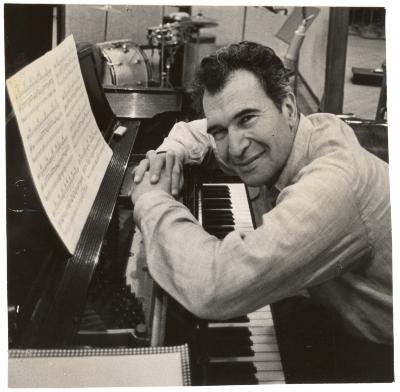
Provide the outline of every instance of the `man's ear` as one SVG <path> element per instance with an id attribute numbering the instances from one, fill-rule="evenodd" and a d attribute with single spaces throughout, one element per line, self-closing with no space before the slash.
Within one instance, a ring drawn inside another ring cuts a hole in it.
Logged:
<path id="1" fill-rule="evenodd" d="M 298 113 L 297 112 L 297 106 L 296 99 L 293 93 L 289 92 L 284 98 L 282 102 L 282 112 L 283 114 L 286 118 L 292 130 L 297 122 Z"/>

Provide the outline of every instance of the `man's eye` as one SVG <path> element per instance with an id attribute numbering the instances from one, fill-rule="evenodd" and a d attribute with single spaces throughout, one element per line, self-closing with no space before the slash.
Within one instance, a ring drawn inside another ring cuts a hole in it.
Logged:
<path id="1" fill-rule="evenodd" d="M 255 119 L 256 116 L 254 115 L 248 115 L 241 117 L 239 123 L 240 125 L 244 125 L 248 124 L 254 119 Z"/>

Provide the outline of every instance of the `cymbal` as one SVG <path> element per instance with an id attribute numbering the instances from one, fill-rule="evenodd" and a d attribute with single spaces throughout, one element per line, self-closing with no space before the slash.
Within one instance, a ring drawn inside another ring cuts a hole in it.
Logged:
<path id="1" fill-rule="evenodd" d="M 190 14 L 189 14 L 185 12 L 176 12 L 169 14 L 169 18 L 173 19 L 174 21 L 179 22 L 190 20 Z"/>
<path id="2" fill-rule="evenodd" d="M 202 16 L 195 16 L 189 20 L 185 20 L 178 22 L 182 25 L 187 26 L 193 26 L 197 28 L 214 27 L 218 26 L 218 23 L 215 19 L 211 18 L 206 18 Z"/>
<path id="3" fill-rule="evenodd" d="M 148 30 L 159 30 L 164 29 L 177 28 L 181 27 L 184 25 L 180 22 L 170 22 L 172 23 L 167 22 L 169 23 L 164 23 L 156 26 L 152 26 L 148 27 Z"/>
<path id="4" fill-rule="evenodd" d="M 114 6 L 108 5 L 105 5 L 101 6 L 90 6 L 91 8 L 99 10 L 104 12 L 108 12 L 115 13 L 124 14 L 124 12 L 113 7 Z"/>

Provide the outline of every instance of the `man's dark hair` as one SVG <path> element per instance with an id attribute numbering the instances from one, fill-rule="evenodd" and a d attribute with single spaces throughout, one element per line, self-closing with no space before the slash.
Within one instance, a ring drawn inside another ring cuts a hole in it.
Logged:
<path id="1" fill-rule="evenodd" d="M 288 93 L 292 91 L 289 80 L 288 73 L 280 59 L 271 48 L 260 44 L 248 41 L 242 41 L 242 42 L 225 47 L 218 50 L 214 53 L 202 59 L 199 69 L 197 71 L 194 82 L 194 92 L 193 96 L 195 105 L 198 112 L 202 112 L 202 99 L 205 90 L 212 95 L 221 91 L 227 83 L 232 72 L 242 69 L 252 72 L 256 76 L 263 87 L 266 93 L 280 110 L 283 99 Z"/>

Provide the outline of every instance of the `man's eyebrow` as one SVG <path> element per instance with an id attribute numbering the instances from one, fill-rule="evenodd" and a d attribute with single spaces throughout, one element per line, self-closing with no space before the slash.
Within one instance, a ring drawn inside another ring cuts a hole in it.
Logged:
<path id="1" fill-rule="evenodd" d="M 247 108 L 245 109 L 244 109 L 235 114 L 232 119 L 236 119 L 245 115 L 259 111 L 259 109 L 253 108 Z"/>
<path id="2" fill-rule="evenodd" d="M 253 108 L 247 108 L 238 112 L 233 116 L 231 120 L 233 120 L 241 117 L 245 115 L 259 111 L 259 109 Z M 218 129 L 224 128 L 224 126 L 216 124 L 217 125 L 213 125 L 207 128 L 207 133 L 210 133 Z"/>

